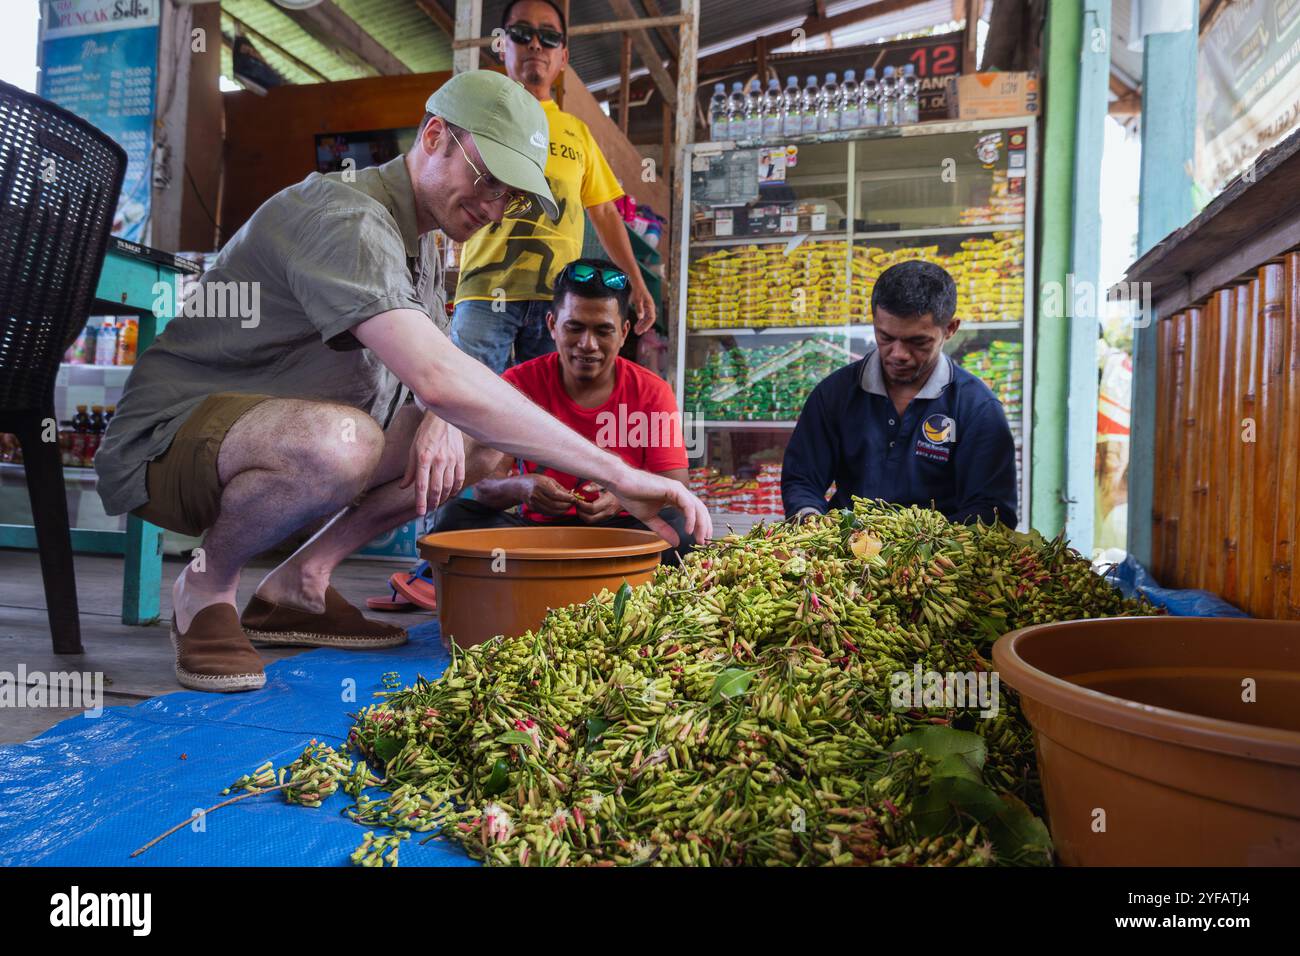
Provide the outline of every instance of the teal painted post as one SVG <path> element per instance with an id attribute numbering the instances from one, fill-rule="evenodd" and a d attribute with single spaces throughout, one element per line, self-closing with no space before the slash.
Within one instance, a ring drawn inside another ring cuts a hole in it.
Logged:
<path id="1" fill-rule="evenodd" d="M 1079 68 L 1079 85 L 1076 123 L 1070 280 L 1064 300 L 1069 321 L 1069 385 L 1066 460 L 1066 531 L 1069 542 L 1087 558 L 1092 555 L 1094 541 L 1095 463 L 1098 392 L 1097 343 L 1104 294 L 1100 287 L 1101 215 L 1101 171 L 1109 90 L 1111 1 L 1107 0 L 1084 0 Z M 1091 295 L 1074 295 L 1071 290 L 1092 291 Z"/>
<path id="2" fill-rule="evenodd" d="M 163 530 L 133 515 L 128 515 L 124 551 L 122 606 L 122 623 L 129 625 L 149 625 L 159 619 L 162 569 Z M 154 285 L 149 298 L 151 307 L 159 299 L 166 303 L 160 314 L 151 309 L 149 313 L 140 317 L 137 349 L 140 354 L 151 344 L 171 313 L 175 298 L 170 295 L 160 296 L 156 294 L 160 286 Z M 173 277 L 159 270 L 154 273 L 155 282 L 174 282 Z"/>
<path id="3" fill-rule="evenodd" d="M 1064 310 L 1058 307 L 1071 261 L 1076 121 L 1079 89 L 1082 4 L 1079 0 L 1055 0 L 1048 5 L 1045 50 L 1044 142 L 1038 272 L 1039 294 L 1035 336 L 1030 524 L 1053 537 L 1064 527 L 1065 445 L 1069 375 L 1069 334 Z"/>
<path id="4" fill-rule="evenodd" d="M 1195 157 L 1197 45 L 1195 0 L 1180 0 L 1192 7 L 1192 30 L 1146 36 L 1143 64 L 1142 148 L 1139 203 L 1138 255 L 1144 254 L 1164 237 L 1187 223 L 1194 216 L 1193 181 L 1188 169 Z M 1151 560 L 1151 513 L 1153 505 L 1156 378 L 1156 315 L 1148 313 L 1138 319 L 1134 343 L 1134 368 L 1128 484 L 1128 553 L 1147 567 Z"/>

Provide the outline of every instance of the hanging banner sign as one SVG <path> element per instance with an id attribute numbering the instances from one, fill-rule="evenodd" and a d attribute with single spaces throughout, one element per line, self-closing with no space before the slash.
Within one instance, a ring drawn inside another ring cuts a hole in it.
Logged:
<path id="1" fill-rule="evenodd" d="M 146 242 L 151 197 L 153 133 L 157 80 L 159 17 L 162 0 L 45 0 L 42 6 L 41 59 L 38 94 L 92 123 L 126 150 L 129 162 L 112 229 L 114 234 L 135 242 Z"/>
<path id="2" fill-rule="evenodd" d="M 1258 156 L 1300 126 L 1300 0 L 1239 0 L 1225 6 L 1201 37 L 1198 56 L 1196 172 L 1199 184 L 1214 195 Z"/>

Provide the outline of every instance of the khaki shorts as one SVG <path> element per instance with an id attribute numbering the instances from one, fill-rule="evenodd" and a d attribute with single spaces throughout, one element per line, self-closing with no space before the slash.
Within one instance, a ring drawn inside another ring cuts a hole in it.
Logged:
<path id="1" fill-rule="evenodd" d="M 163 455 L 149 462 L 146 474 L 149 501 L 132 513 L 144 520 L 168 530 L 197 537 L 215 522 L 219 509 L 221 490 L 217 466 L 218 455 L 221 445 L 232 426 L 249 410 L 272 396 L 228 392 L 211 395 L 192 411 Z"/>

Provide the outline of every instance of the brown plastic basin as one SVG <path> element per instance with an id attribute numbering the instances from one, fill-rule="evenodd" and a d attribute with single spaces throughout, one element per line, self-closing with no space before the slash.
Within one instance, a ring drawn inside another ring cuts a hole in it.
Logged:
<path id="1" fill-rule="evenodd" d="M 1235 619 L 1156 617 L 1078 621 L 1035 626 L 1014 631 L 997 640 L 992 653 L 1001 679 L 1021 693 L 1023 712 L 1033 728 L 1050 829 L 1060 861 L 1067 865 L 1300 865 L 1300 622 Z M 1254 679 L 1256 703 L 1243 701 L 1245 679 Z"/>
<path id="2" fill-rule="evenodd" d="M 513 636 L 538 627 L 548 609 L 586 601 L 603 589 L 617 590 L 625 580 L 633 587 L 649 580 L 660 563 L 660 553 L 670 545 L 650 531 L 591 527 L 541 527 L 457 531 L 432 534 L 418 540 L 419 552 L 433 568 L 443 640 L 454 640 L 459 646 L 471 646 L 499 635 Z"/>

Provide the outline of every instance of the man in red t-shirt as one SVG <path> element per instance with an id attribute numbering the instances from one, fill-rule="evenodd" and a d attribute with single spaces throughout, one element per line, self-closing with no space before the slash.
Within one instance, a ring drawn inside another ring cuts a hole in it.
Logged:
<path id="1" fill-rule="evenodd" d="M 630 290 L 627 274 L 605 259 L 578 259 L 566 266 L 557 278 L 547 326 L 558 350 L 505 370 L 503 377 L 531 400 L 600 447 L 610 450 L 633 466 L 683 482 L 687 480 L 687 459 L 676 401 L 668 385 L 659 376 L 618 356 L 629 332 L 628 306 Z M 577 476 L 527 461 L 517 463 L 520 474 L 484 479 L 471 489 L 472 496 L 453 499 L 436 512 L 430 532 L 543 524 L 575 524 L 643 528 L 643 524 L 622 510 L 613 494 Z M 681 513 L 671 508 L 659 514 L 680 535 L 683 545 L 664 559 L 673 564 L 691 543 Z"/>

